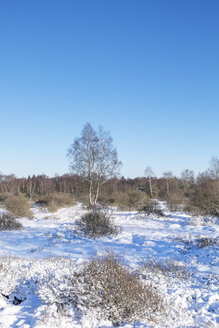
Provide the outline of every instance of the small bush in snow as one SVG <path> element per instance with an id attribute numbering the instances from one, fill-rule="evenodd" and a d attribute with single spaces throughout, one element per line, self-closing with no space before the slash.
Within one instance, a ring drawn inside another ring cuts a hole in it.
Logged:
<path id="1" fill-rule="evenodd" d="M 206 226 L 210 225 L 219 224 L 219 219 L 217 217 L 213 217 L 209 216 L 210 217 L 198 216 L 192 216 L 192 217 L 188 219 L 187 224 L 197 226 Z"/>
<path id="2" fill-rule="evenodd" d="M 83 304 L 90 308 L 94 308 L 98 307 L 102 318 L 112 321 L 116 325 L 126 322 L 132 322 L 140 320 L 142 317 L 153 321 L 153 315 L 162 309 L 162 301 L 160 297 L 151 285 L 143 285 L 141 281 L 122 264 L 121 260 L 116 256 L 111 253 L 106 256 L 97 259 L 84 266 L 84 268 L 79 277 L 84 285 L 84 294 L 81 298 Z"/>
<path id="3" fill-rule="evenodd" d="M 219 246 L 219 239 L 212 237 L 202 237 L 198 239 L 197 238 L 196 246 L 200 248 L 202 248 L 210 246 Z"/>
<path id="4" fill-rule="evenodd" d="M 167 201 L 167 207 L 170 212 L 177 212 L 181 210 L 182 208 L 181 204 L 177 203 L 176 201 L 176 203 L 172 201 L 168 203 Z"/>
<path id="5" fill-rule="evenodd" d="M 19 217 L 32 217 L 32 213 L 31 213 L 28 200 L 21 194 L 17 194 L 19 195 L 13 195 L 7 198 L 5 203 L 7 210 L 9 210 L 12 215 Z"/>
<path id="6" fill-rule="evenodd" d="M 158 203 L 154 201 L 150 201 L 149 203 L 140 208 L 139 212 L 142 213 L 146 214 L 147 215 L 152 215 L 160 217 L 164 216 L 164 214 L 160 208 L 159 209 L 159 205 Z"/>
<path id="7" fill-rule="evenodd" d="M 205 236 L 201 235 L 196 238 L 190 235 L 186 237 L 188 238 L 178 238 L 177 240 L 183 243 L 184 244 L 186 249 L 189 250 L 193 249 L 194 247 L 197 248 L 203 248 L 211 246 L 215 247 L 219 246 L 219 241 L 218 237 Z"/>
<path id="8" fill-rule="evenodd" d="M 8 214 L 2 214 L 4 215 L 0 216 L 0 231 L 9 230 L 18 230 L 22 228 L 22 224 L 15 219 L 15 218 Z"/>
<path id="9" fill-rule="evenodd" d="M 174 259 L 170 259 L 166 261 L 162 261 L 151 259 L 152 260 L 144 261 L 139 269 L 140 273 L 147 274 L 148 272 L 158 274 L 169 277 L 173 277 L 185 279 L 189 277 L 190 275 L 188 270 L 185 264 L 180 263 L 177 261 L 172 260 Z"/>
<path id="10" fill-rule="evenodd" d="M 82 233 L 90 237 L 95 238 L 108 235 L 113 235 L 118 233 L 118 229 L 113 224 L 110 216 L 109 213 L 95 209 L 91 211 L 90 211 L 81 217 L 81 219 L 77 222 L 77 226 Z"/>

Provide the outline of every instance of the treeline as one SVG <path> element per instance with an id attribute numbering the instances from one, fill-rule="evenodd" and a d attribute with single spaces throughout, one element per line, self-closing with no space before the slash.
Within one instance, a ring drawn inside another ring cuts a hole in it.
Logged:
<path id="1" fill-rule="evenodd" d="M 99 201 L 104 204 L 117 205 L 124 208 L 137 208 L 150 199 L 151 197 L 166 201 L 170 210 L 174 211 L 182 208 L 187 211 L 199 214 L 207 214 L 219 216 L 219 161 L 216 157 L 212 159 L 209 169 L 195 177 L 193 171 L 188 170 L 184 170 L 180 177 L 174 177 L 171 172 L 165 173 L 162 178 L 150 177 L 140 177 L 132 179 L 123 177 L 111 179 L 105 183 L 99 196 Z M 51 178 L 45 175 L 34 176 L 26 178 L 18 178 L 14 175 L 0 175 L 0 200 L 5 197 L 4 195 L 8 193 L 15 195 L 22 194 L 26 196 L 29 200 L 36 201 L 45 200 L 45 197 L 56 194 L 69 194 L 73 199 L 88 203 L 87 197 L 89 185 L 83 178 L 77 175 L 66 174 L 62 176 L 56 176 Z"/>
<path id="2" fill-rule="evenodd" d="M 8 175 L 4 175 L 0 174 L 0 193 L 8 193 L 17 194 L 22 193 L 31 200 L 38 196 L 47 196 L 50 194 L 55 192 L 60 193 L 68 193 L 73 195 L 76 197 L 82 193 L 81 180 L 79 176 L 73 175 L 69 175 L 67 174 L 62 176 L 58 176 L 51 178 L 45 175 L 41 175 L 24 178 L 17 178 L 14 174 Z"/>

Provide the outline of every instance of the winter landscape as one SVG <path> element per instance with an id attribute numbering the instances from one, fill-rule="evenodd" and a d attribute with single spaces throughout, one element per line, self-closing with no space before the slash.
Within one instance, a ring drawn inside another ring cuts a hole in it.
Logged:
<path id="1" fill-rule="evenodd" d="M 106 308 L 101 315 L 102 304 L 98 304 L 98 295 L 87 287 L 83 280 L 78 279 L 77 286 L 73 285 L 73 275 L 81 270 L 85 263 L 97 257 L 109 256 L 109 253 L 119 256 L 132 273 L 136 275 L 141 283 L 153 289 L 159 297 L 162 303 L 161 309 L 151 313 L 148 307 L 149 316 L 145 313 L 145 317 L 132 323 L 122 323 L 120 327 L 216 327 L 219 322 L 219 293 L 218 235 L 219 229 L 217 221 L 213 218 L 193 217 L 182 212 L 169 212 L 164 203 L 159 203 L 165 216 L 161 216 L 140 214 L 135 211 L 123 212 L 110 208 L 111 218 L 120 231 L 114 236 L 101 237 L 92 239 L 78 233 L 76 222 L 88 211 L 78 204 L 72 207 L 60 209 L 55 213 L 50 213 L 37 206 L 31 209 L 33 213 L 33 219 L 24 218 L 20 219 L 23 226 L 21 230 L 1 232 L 0 251 L 0 293 L 0 326 L 5 328 L 10 327 L 72 327 L 101 328 L 112 327 L 116 323 L 106 319 L 111 310 Z M 75 307 L 73 294 L 77 295 L 78 303 Z"/>
<path id="2" fill-rule="evenodd" d="M 219 92 L 219 0 L 12 0 L 0 0 L 0 237 L 0 328 L 219 328 Z"/>

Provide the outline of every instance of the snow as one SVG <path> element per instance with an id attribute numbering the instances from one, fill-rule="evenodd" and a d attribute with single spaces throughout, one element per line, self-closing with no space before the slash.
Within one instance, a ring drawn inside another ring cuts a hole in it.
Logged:
<path id="1" fill-rule="evenodd" d="M 202 238 L 208 237 L 218 241 L 219 226 L 214 218 L 192 217 L 182 212 L 170 213 L 166 211 L 164 217 L 147 217 L 137 212 L 123 212 L 115 209 L 111 209 L 114 222 L 119 229 L 118 235 L 111 237 L 103 237 L 95 239 L 89 239 L 77 233 L 76 222 L 86 211 L 80 204 L 73 207 L 62 209 L 55 213 L 50 213 L 37 207 L 33 208 L 34 219 L 24 218 L 20 219 L 24 229 L 17 231 L 0 231 L 0 328 L 17 327 L 31 327 L 40 328 L 44 327 L 99 328 L 108 328 L 113 327 L 111 322 L 98 319 L 95 313 L 91 311 L 84 312 L 80 316 L 73 307 L 66 309 L 57 309 L 57 302 L 53 304 L 53 298 L 58 299 L 60 293 L 68 287 L 66 277 L 70 276 L 72 268 L 78 271 L 83 263 L 96 256 L 112 250 L 123 257 L 127 265 L 134 271 L 138 271 L 143 279 L 152 283 L 163 296 L 167 304 L 169 313 L 165 320 L 159 317 L 156 325 L 146 321 L 123 324 L 124 328 L 163 327 L 219 327 L 219 277 L 218 244 L 198 248 L 198 241 Z M 171 263 L 172 271 L 167 270 L 167 263 Z M 14 305 L 16 298 L 22 301 L 20 304 Z M 165 211 L 165 204 L 160 205 Z M 143 265 L 150 262 L 151 266 Z"/>

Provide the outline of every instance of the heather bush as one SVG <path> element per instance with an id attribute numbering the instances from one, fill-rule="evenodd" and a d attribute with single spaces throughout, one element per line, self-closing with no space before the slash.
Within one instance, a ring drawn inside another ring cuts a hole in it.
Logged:
<path id="1" fill-rule="evenodd" d="M 118 257 L 111 253 L 92 261 L 84 266 L 83 270 L 80 274 L 80 278 L 84 286 L 84 297 L 79 299 L 82 301 L 82 305 L 86 305 L 89 308 L 99 308 L 101 311 L 100 316 L 108 320 L 112 321 L 114 325 L 118 325 L 124 322 L 134 322 L 146 317 L 149 320 L 153 320 L 153 316 L 158 312 L 161 311 L 163 306 L 161 298 L 151 285 L 143 285 L 139 278 L 128 269 L 121 261 Z"/>
<path id="2" fill-rule="evenodd" d="M 178 261 L 174 261 L 173 259 L 169 259 L 165 261 L 150 259 L 151 260 L 143 261 L 142 263 L 140 267 L 139 266 L 139 270 L 142 274 L 146 275 L 149 273 L 161 275 L 168 277 L 173 277 L 184 279 L 189 278 L 190 274 L 185 264 Z"/>
<path id="3" fill-rule="evenodd" d="M 118 231 L 117 227 L 113 225 L 112 219 L 109 213 L 108 212 L 95 209 L 93 209 L 87 213 L 82 216 L 80 220 L 77 221 L 77 227 L 81 233 L 82 232 L 85 235 L 92 238 L 97 238 L 102 236 L 113 235 L 118 233 Z"/>
<path id="4" fill-rule="evenodd" d="M 9 214 L 2 214 L 4 215 L 0 216 L 0 231 L 9 230 L 18 230 L 22 228 L 22 224 L 16 220 L 17 219 L 13 217 Z"/>
<path id="5" fill-rule="evenodd" d="M 25 196 L 21 194 L 17 194 L 19 195 L 12 195 L 7 198 L 5 202 L 6 207 L 9 212 L 13 215 L 19 217 L 32 217 L 32 212 L 31 214 L 29 202 Z"/>
<path id="6" fill-rule="evenodd" d="M 201 237 L 197 239 L 196 244 L 197 247 L 202 248 L 210 246 L 219 246 L 219 238 L 210 237 L 210 236 L 208 237 Z"/>
<path id="7" fill-rule="evenodd" d="M 50 275 L 50 280 L 39 290 L 39 294 L 43 301 L 51 304 L 51 302 L 58 304 L 58 307 L 68 307 L 71 305 L 77 309 L 81 313 L 94 310 L 98 319 L 110 320 L 115 327 L 126 322 L 135 322 L 144 319 L 151 321 L 155 320 L 156 316 L 164 311 L 164 307 L 162 298 L 151 284 L 145 284 L 139 279 L 137 275 L 131 272 L 123 263 L 120 258 L 109 252 L 107 255 L 90 261 L 78 270 L 73 271 L 63 277 L 64 281 L 59 281 Z"/>
<path id="8" fill-rule="evenodd" d="M 164 214 L 160 208 L 158 203 L 155 201 L 150 201 L 149 203 L 143 206 L 139 209 L 139 213 L 142 213 L 148 215 L 152 215 L 160 217 L 164 216 Z"/>

